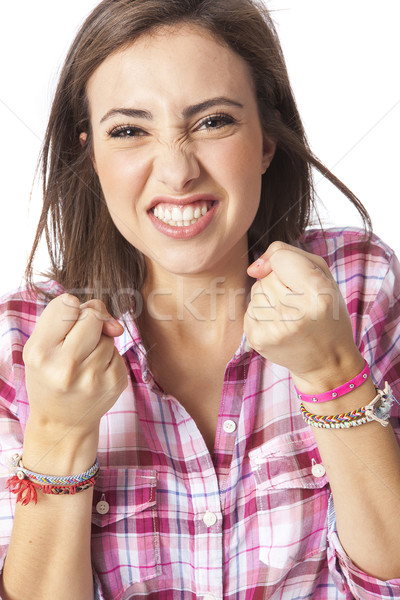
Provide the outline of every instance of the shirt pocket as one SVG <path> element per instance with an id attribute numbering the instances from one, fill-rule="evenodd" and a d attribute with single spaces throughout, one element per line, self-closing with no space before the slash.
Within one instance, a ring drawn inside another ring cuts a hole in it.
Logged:
<path id="1" fill-rule="evenodd" d="M 276 438 L 251 451 L 249 455 L 252 470 L 255 479 L 260 551 L 260 560 L 265 564 L 272 567 L 286 570 L 296 563 L 327 550 L 327 510 L 330 490 L 325 472 L 315 468 L 321 461 L 312 433 L 297 433 Z"/>
<path id="2" fill-rule="evenodd" d="M 101 469 L 95 487 L 92 514 L 92 562 L 101 584 L 105 598 L 115 599 L 120 598 L 125 590 L 133 584 L 151 579 L 161 574 L 159 532 L 156 498 L 157 472 L 153 470 L 110 468 Z"/>

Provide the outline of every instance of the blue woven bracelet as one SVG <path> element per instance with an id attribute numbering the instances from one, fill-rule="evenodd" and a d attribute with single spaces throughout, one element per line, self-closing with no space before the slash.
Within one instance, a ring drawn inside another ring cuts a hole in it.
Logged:
<path id="1" fill-rule="evenodd" d="M 26 478 L 33 482 L 48 485 L 64 486 L 73 485 L 84 483 L 88 480 L 96 476 L 99 470 L 99 462 L 97 456 L 95 462 L 92 467 L 86 471 L 78 475 L 59 476 L 45 475 L 33 472 L 23 467 L 22 460 L 22 455 L 15 454 L 12 458 L 12 472 L 21 480 Z"/>

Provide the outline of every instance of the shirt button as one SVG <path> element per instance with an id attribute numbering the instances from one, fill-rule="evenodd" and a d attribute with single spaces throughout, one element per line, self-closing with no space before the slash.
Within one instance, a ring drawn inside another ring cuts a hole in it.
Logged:
<path id="1" fill-rule="evenodd" d="M 237 427 L 236 423 L 232 420 L 226 420 L 223 424 L 223 428 L 226 433 L 233 433 L 236 429 Z"/>
<path id="2" fill-rule="evenodd" d="M 313 458 L 312 461 L 312 473 L 314 477 L 319 478 L 324 476 L 326 472 L 324 466 L 321 464 L 317 464 L 315 460 Z"/>
<path id="3" fill-rule="evenodd" d="M 217 516 L 213 513 L 208 511 L 204 514 L 203 518 L 203 522 L 207 525 L 205 526 L 210 527 L 213 525 L 217 522 Z"/>
<path id="4" fill-rule="evenodd" d="M 96 505 L 96 510 L 98 514 L 104 515 L 108 513 L 110 508 L 109 503 L 105 500 L 105 496 L 103 493 L 101 499 Z"/>

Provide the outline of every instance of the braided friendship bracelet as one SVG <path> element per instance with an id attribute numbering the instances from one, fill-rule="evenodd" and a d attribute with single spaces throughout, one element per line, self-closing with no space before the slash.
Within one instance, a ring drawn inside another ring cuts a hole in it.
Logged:
<path id="1" fill-rule="evenodd" d="M 12 493 L 17 494 L 17 502 L 20 502 L 24 506 L 32 502 L 37 503 L 37 490 L 47 494 L 75 494 L 85 490 L 95 485 L 96 479 L 99 473 L 99 463 L 97 457 L 93 466 L 82 474 L 74 476 L 66 476 L 62 477 L 58 476 L 43 475 L 30 471 L 22 466 L 22 455 L 14 455 L 12 459 L 12 466 L 11 471 L 15 474 L 9 478 L 6 485 Z"/>
<path id="2" fill-rule="evenodd" d="M 49 485 L 55 485 L 64 486 L 78 484 L 84 482 L 94 476 L 95 476 L 99 469 L 99 463 L 97 457 L 94 464 L 86 471 L 78 475 L 56 476 L 39 474 L 29 470 L 22 465 L 22 455 L 15 454 L 12 458 L 12 472 L 16 474 L 18 478 L 22 480 L 25 477 L 34 482 Z"/>
<path id="3" fill-rule="evenodd" d="M 301 393 L 295 386 L 295 389 L 298 399 L 304 402 L 324 402 L 336 399 L 348 393 L 361 386 L 368 378 L 370 374 L 369 364 L 365 360 L 364 368 L 358 375 L 348 382 L 330 391 L 319 394 L 307 394 Z"/>
<path id="4" fill-rule="evenodd" d="M 376 421 L 386 428 L 389 423 L 390 410 L 394 402 L 400 404 L 394 397 L 391 389 L 387 381 L 383 391 L 376 388 L 377 395 L 369 404 L 364 407 L 345 413 L 330 416 L 320 415 L 316 415 L 308 412 L 302 403 L 300 407 L 301 413 L 304 420 L 308 425 L 321 428 L 348 428 L 362 425 L 369 422 Z M 376 407 L 378 401 L 380 405 Z"/>
<path id="5" fill-rule="evenodd" d="M 365 408 L 361 408 L 351 412 L 336 415 L 326 416 L 313 414 L 307 411 L 303 404 L 301 404 L 300 408 L 304 421 L 309 425 L 321 428 L 348 428 L 352 426 L 358 426 L 372 421 L 372 417 L 367 417 L 365 413 Z"/>

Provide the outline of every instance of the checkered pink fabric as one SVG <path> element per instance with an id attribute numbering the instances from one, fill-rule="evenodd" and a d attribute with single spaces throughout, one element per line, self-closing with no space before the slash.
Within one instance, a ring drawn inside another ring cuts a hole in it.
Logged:
<path id="1" fill-rule="evenodd" d="M 130 375 L 130 385 L 102 421 L 99 450 L 101 473 L 95 488 L 92 521 L 92 556 L 97 599 L 208 600 L 301 600 L 387 599 L 400 597 L 400 579 L 382 582 L 360 571 L 344 553 L 335 530 L 335 514 L 326 475 L 314 476 L 311 466 L 321 462 L 311 429 L 304 424 L 289 372 L 248 349 L 244 339 L 226 369 L 214 453 L 211 457 L 193 419 L 177 400 L 160 390 L 147 367 L 146 355 L 136 330 L 132 325 L 134 344 L 127 332 L 116 341 Z M 382 385 L 387 379 L 400 399 L 399 315 L 400 267 L 391 250 L 377 238 L 366 256 L 356 231 L 329 230 L 325 241 L 318 230 L 307 233 L 301 245 L 309 251 L 325 257 L 347 302 L 357 344 L 370 365 L 375 384 Z M 0 534 L 1 556 L 4 560 L 11 531 L 15 500 L 4 487 L 9 456 L 20 450 L 29 409 L 24 380 L 22 350 L 44 306 L 21 291 L 2 299 L 0 318 L 0 445 L 1 449 Z M 392 423 L 398 435 L 400 430 L 398 406 L 393 411 Z M 96 510 L 100 499 L 110 504 L 107 512 Z"/>

